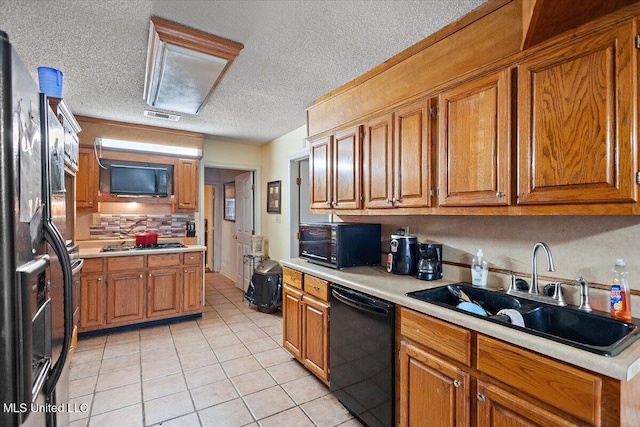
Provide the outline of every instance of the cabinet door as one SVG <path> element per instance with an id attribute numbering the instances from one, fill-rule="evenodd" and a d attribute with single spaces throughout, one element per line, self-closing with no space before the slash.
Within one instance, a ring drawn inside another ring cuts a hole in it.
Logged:
<path id="1" fill-rule="evenodd" d="M 203 285 L 202 268 L 200 267 L 187 266 L 184 269 L 182 277 L 183 285 L 183 312 L 198 311 L 202 311 L 203 304 L 202 299 Z"/>
<path id="2" fill-rule="evenodd" d="M 332 181 L 331 176 L 332 172 L 331 165 L 331 149 L 333 138 L 332 136 L 327 136 L 312 142 L 310 148 L 310 207 L 313 209 L 331 209 L 331 197 Z"/>
<path id="3" fill-rule="evenodd" d="M 328 347 L 329 305 L 306 295 L 303 297 L 302 322 L 302 354 L 303 362 L 308 369 L 324 380 L 328 380 L 329 372 L 328 353 L 329 349 Z"/>
<path id="4" fill-rule="evenodd" d="M 508 69 L 460 85 L 441 94 L 439 98 L 440 111 L 439 116 L 439 204 L 443 206 L 508 205 L 510 200 L 510 82 Z"/>
<path id="5" fill-rule="evenodd" d="M 193 210 L 197 209 L 198 170 L 198 161 L 190 159 L 179 159 L 177 166 L 178 171 L 177 176 L 177 201 L 179 209 Z"/>
<path id="6" fill-rule="evenodd" d="M 430 101 L 421 101 L 402 108 L 396 112 L 394 129 L 395 135 L 394 142 L 395 146 L 394 153 L 394 205 L 398 207 L 418 207 L 431 205 L 431 192 L 432 172 L 431 161 L 432 155 L 431 120 L 429 114 Z"/>
<path id="7" fill-rule="evenodd" d="M 365 138 L 363 144 L 363 176 L 364 200 L 365 208 L 393 208 L 393 115 L 389 114 L 369 121 L 366 126 Z"/>
<path id="8" fill-rule="evenodd" d="M 105 290 L 102 273 L 81 273 L 80 280 L 80 331 L 95 329 L 103 325 L 105 321 Z"/>
<path id="9" fill-rule="evenodd" d="M 149 271 L 147 279 L 147 309 L 146 313 L 148 318 L 176 314 L 180 312 L 180 304 L 181 278 L 179 269 L 174 268 L 172 269 L 155 269 Z"/>
<path id="10" fill-rule="evenodd" d="M 575 423 L 548 411 L 541 407 L 535 405 L 507 392 L 499 387 L 478 380 L 477 393 L 476 397 L 478 401 L 477 406 L 477 423 L 478 427 L 504 427 L 557 426 L 568 427 L 575 426 Z"/>
<path id="11" fill-rule="evenodd" d="M 301 358 L 302 340 L 302 293 L 294 289 L 287 286 L 283 286 L 283 301 L 282 305 L 283 315 L 283 347 L 287 350 L 294 356 L 299 359 Z"/>
<path id="12" fill-rule="evenodd" d="M 527 204 L 620 202 L 637 200 L 634 180 L 636 165 L 634 149 L 637 89 L 636 84 L 637 52 L 633 45 L 634 38 L 633 23 L 615 28 L 610 28 L 589 37 L 532 57 L 518 66 L 518 203 Z"/>
<path id="13" fill-rule="evenodd" d="M 427 352 L 421 348 L 403 339 L 400 344 L 399 362 L 400 366 L 400 406 L 399 410 L 401 427 L 444 426 L 470 426 L 470 375 L 453 365 Z"/>
<path id="14" fill-rule="evenodd" d="M 93 149 L 81 148 L 79 151 L 79 168 L 76 177 L 76 207 L 79 209 L 88 209 L 97 210 L 97 195 L 98 173 Z"/>
<path id="15" fill-rule="evenodd" d="M 145 278 L 143 274 L 137 271 L 112 273 L 107 275 L 107 297 L 106 320 L 106 324 L 128 322 L 135 322 L 144 319 L 144 294 Z"/>
<path id="16" fill-rule="evenodd" d="M 333 175 L 332 204 L 335 209 L 359 209 L 361 205 L 361 150 L 363 134 L 363 130 L 362 126 L 356 126 L 344 130 L 335 134 L 334 138 L 332 154 L 332 171 Z"/>

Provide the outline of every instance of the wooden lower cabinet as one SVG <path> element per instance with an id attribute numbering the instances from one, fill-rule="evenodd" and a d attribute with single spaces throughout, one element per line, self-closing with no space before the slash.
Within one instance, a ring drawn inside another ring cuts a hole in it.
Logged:
<path id="1" fill-rule="evenodd" d="M 105 257 L 87 259 L 80 275 L 80 298 L 79 329 L 80 333 L 96 330 L 197 313 L 202 312 L 203 302 L 203 261 L 202 252 L 187 252 L 182 253 Z"/>
<path id="2" fill-rule="evenodd" d="M 328 385 L 329 382 L 329 323 L 328 282 L 284 267 L 283 272 L 283 347 L 302 363 L 315 375 Z"/>
<path id="3" fill-rule="evenodd" d="M 151 317 L 164 316 L 170 314 L 178 314 L 180 311 L 180 293 L 181 278 L 180 269 L 173 268 L 171 269 L 157 269 L 149 272 L 147 276 L 147 308 L 146 313 L 147 317 Z"/>
<path id="4" fill-rule="evenodd" d="M 481 334 L 402 307 L 398 310 L 399 322 L 397 381 L 398 395 L 397 417 L 400 426 L 509 426 L 640 426 L 640 378 L 636 377 L 629 381 L 619 381 Z M 465 353 L 473 351 L 474 357 L 467 358 Z"/>
<path id="5" fill-rule="evenodd" d="M 568 420 L 527 401 L 497 386 L 482 381 L 478 381 L 477 388 L 477 427 L 499 426 L 520 427 L 538 426 L 559 427 L 571 427 L 577 425 Z"/>
<path id="6" fill-rule="evenodd" d="M 106 324 L 110 326 L 117 323 L 127 323 L 141 320 L 145 317 L 144 306 L 144 299 L 145 279 L 144 274 L 137 271 L 129 271 L 127 272 L 111 273 L 107 275 L 106 285 L 107 291 L 106 320 Z"/>
<path id="7" fill-rule="evenodd" d="M 316 375 L 321 378 L 326 380 L 329 376 L 328 353 L 328 345 L 329 307 L 328 303 L 317 300 L 307 295 L 303 297 L 302 312 L 302 355 L 305 366 Z"/>
<path id="8" fill-rule="evenodd" d="M 456 366 L 430 353 L 417 345 L 402 339 L 400 346 L 399 356 L 400 386 L 400 403 L 399 412 L 401 426 L 419 427 L 432 425 L 437 426 L 469 426 L 470 408 L 469 398 L 470 392 L 470 374 Z"/>
<path id="9" fill-rule="evenodd" d="M 184 269 L 182 276 L 182 295 L 183 301 L 182 308 L 182 312 L 202 311 L 202 295 L 203 291 L 202 282 L 202 278 L 203 272 L 202 267 L 189 267 Z"/>
<path id="10" fill-rule="evenodd" d="M 302 292 L 285 285 L 283 288 L 283 347 L 291 353 L 295 358 L 302 359 L 302 354 Z"/>
<path id="11" fill-rule="evenodd" d="M 105 322 L 104 287 L 102 273 L 81 273 L 80 286 L 80 319 L 79 323 L 81 329 L 96 329 L 102 327 Z"/>

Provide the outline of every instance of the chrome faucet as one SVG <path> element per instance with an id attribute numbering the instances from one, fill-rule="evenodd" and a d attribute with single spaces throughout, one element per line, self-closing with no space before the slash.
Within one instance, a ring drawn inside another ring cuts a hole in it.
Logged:
<path id="1" fill-rule="evenodd" d="M 588 282 L 581 276 L 576 279 L 579 284 L 580 288 L 580 302 L 579 309 L 586 312 L 591 312 L 592 310 L 589 303 L 589 299 Z"/>
<path id="2" fill-rule="evenodd" d="M 538 283 L 537 264 L 537 250 L 541 247 L 543 248 L 546 254 L 548 265 L 547 270 L 554 273 L 555 269 L 551 253 L 549 248 L 546 244 L 542 242 L 537 242 L 534 246 L 532 253 L 532 281 L 531 285 L 529 289 L 529 294 L 539 295 Z"/>

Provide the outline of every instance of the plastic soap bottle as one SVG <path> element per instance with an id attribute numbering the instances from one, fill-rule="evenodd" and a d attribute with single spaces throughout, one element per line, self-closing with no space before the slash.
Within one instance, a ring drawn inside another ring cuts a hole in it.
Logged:
<path id="1" fill-rule="evenodd" d="M 488 262 L 484 258 L 482 249 L 478 249 L 476 256 L 473 258 L 471 266 L 472 285 L 480 287 L 487 287 Z"/>
<path id="2" fill-rule="evenodd" d="M 610 297 L 610 313 L 612 317 L 629 322 L 632 320 L 631 310 L 630 291 L 628 280 L 628 274 L 625 263 L 623 259 L 617 259 L 612 271 L 612 275 Z"/>

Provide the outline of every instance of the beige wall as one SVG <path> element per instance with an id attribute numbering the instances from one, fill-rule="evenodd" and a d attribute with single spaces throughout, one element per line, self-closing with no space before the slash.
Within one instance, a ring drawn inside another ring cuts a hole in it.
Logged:
<path id="1" fill-rule="evenodd" d="M 445 262 L 469 265 L 478 248 L 482 248 L 490 268 L 511 270 L 529 281 L 532 265 L 532 250 L 535 243 L 541 241 L 547 243 L 552 253 L 556 270 L 555 274 L 547 272 L 546 258 L 543 251 L 538 252 L 538 273 L 545 279 L 556 281 L 560 279 L 570 281 L 582 276 L 590 283 L 608 286 L 610 279 L 610 271 L 617 258 L 624 258 L 630 273 L 630 287 L 640 291 L 640 217 L 628 216 L 395 216 L 353 217 L 343 216 L 343 221 L 354 220 L 365 222 L 379 222 L 383 224 L 383 251 L 389 252 L 389 235 L 401 227 L 408 226 L 410 233 L 418 235 L 418 242 L 433 241 L 442 243 Z M 449 279 L 471 281 L 468 267 L 458 269 L 450 267 L 444 271 Z M 507 276 L 499 274 L 489 274 L 489 284 L 507 283 Z M 595 308 L 605 309 L 608 302 L 608 294 L 601 291 L 599 307 L 593 304 Z M 640 314 L 640 301 L 634 297 L 634 314 Z M 569 288 L 568 293 L 576 293 L 577 289 Z M 595 299 L 599 292 L 592 293 Z"/>
<path id="2" fill-rule="evenodd" d="M 202 162 L 206 162 L 229 165 L 235 168 L 239 165 L 252 166 L 261 166 L 263 162 L 261 156 L 262 154 L 260 146 L 222 141 L 208 138 L 204 141 L 203 152 Z"/>
<path id="3" fill-rule="evenodd" d="M 302 126 L 269 143 L 262 146 L 263 168 L 261 186 L 263 194 L 262 204 L 260 208 L 262 233 L 268 241 L 268 253 L 270 258 L 276 260 L 289 257 L 289 240 L 290 218 L 289 169 L 290 158 L 304 150 L 306 146 L 306 126 Z M 266 196 L 267 182 L 281 180 L 282 197 L 281 202 L 281 214 L 266 213 Z"/>

